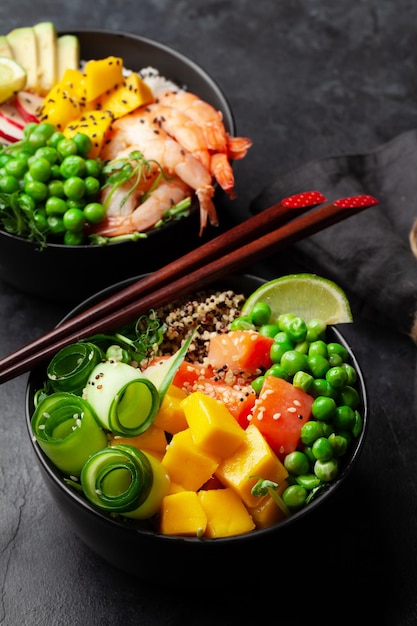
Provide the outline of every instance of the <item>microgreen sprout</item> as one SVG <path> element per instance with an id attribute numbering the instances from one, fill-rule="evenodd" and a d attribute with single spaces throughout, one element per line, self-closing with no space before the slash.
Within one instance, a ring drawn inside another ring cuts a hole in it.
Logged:
<path id="1" fill-rule="evenodd" d="M 280 495 L 278 494 L 279 484 L 275 482 L 263 478 L 258 476 L 251 476 L 248 478 L 258 478 L 258 481 L 254 485 L 251 490 L 252 495 L 256 497 L 262 497 L 266 495 L 270 495 L 273 499 L 277 505 L 286 516 L 290 516 L 290 512 L 287 506 L 284 502 Z"/>

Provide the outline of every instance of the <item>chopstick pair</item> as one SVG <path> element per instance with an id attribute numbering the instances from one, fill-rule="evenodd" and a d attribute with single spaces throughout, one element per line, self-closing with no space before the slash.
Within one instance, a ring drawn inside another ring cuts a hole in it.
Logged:
<path id="1" fill-rule="evenodd" d="M 378 203 L 377 199 L 369 195 L 362 195 L 339 199 L 324 205 L 326 199 L 319 191 L 309 191 L 289 197 L 245 221 L 160 269 L 144 277 L 63 323 L 44 335 L 0 360 L 0 384 L 29 370 L 52 356 L 63 347 L 98 333 L 114 330 L 151 309 L 162 306 L 181 296 L 201 288 L 228 274 L 235 272 L 313 234 Z M 322 205 L 312 211 L 307 210 Z"/>

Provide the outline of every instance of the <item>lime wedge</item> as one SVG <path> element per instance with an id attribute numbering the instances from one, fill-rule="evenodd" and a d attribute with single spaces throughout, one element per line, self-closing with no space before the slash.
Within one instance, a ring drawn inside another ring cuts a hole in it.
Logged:
<path id="1" fill-rule="evenodd" d="M 8 57 L 0 57 L 0 102 L 3 102 L 12 97 L 17 92 L 25 88 L 27 76 L 25 69 L 13 59 Z"/>
<path id="2" fill-rule="evenodd" d="M 248 315 L 257 302 L 266 302 L 272 309 L 272 319 L 276 319 L 280 314 L 291 313 L 300 317 L 307 323 L 312 319 L 320 319 L 327 324 L 351 323 L 353 319 L 349 301 L 343 289 L 331 280 L 314 274 L 302 273 L 283 276 L 265 283 L 255 290 L 248 298 L 244 304 L 242 310 L 242 315 Z"/>

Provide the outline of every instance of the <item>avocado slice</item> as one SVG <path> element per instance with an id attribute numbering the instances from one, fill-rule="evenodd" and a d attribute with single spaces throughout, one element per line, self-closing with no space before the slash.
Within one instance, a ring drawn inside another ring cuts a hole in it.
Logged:
<path id="1" fill-rule="evenodd" d="M 57 35 L 55 27 L 52 22 L 41 22 L 34 25 L 33 29 L 36 35 L 38 55 L 39 71 L 39 87 L 38 92 L 42 95 L 46 95 L 56 83 L 58 80 L 58 64 L 57 41 Z"/>
<path id="2" fill-rule="evenodd" d="M 13 58 L 13 56 L 11 48 L 9 44 L 5 35 L 0 35 L 0 56 L 3 57 Z"/>
<path id="3" fill-rule="evenodd" d="M 58 59 L 58 81 L 61 79 L 66 69 L 72 69 L 79 70 L 80 66 L 80 48 L 78 39 L 75 35 L 68 34 L 59 36 L 57 41 Z"/>
<path id="4" fill-rule="evenodd" d="M 11 49 L 14 58 L 21 66 L 25 68 L 27 76 L 26 89 L 35 91 L 38 91 L 39 83 L 39 65 L 38 60 L 37 39 L 33 27 L 21 27 L 11 30 L 6 36 L 7 42 Z"/>

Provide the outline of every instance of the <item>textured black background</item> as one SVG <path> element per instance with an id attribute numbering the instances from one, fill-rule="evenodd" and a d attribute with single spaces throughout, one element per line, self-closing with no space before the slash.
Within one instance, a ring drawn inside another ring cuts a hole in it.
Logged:
<path id="1" fill-rule="evenodd" d="M 147 586 L 108 566 L 81 544 L 56 509 L 44 487 L 30 449 L 24 422 L 25 375 L 2 386 L 0 395 L 0 623 L 9 626 L 38 625 L 65 626 L 141 624 L 148 626 L 198 626 L 264 623 L 271 614 L 276 624 L 331 623 L 367 623 L 400 626 L 417 624 L 417 454 L 417 435 L 414 394 L 415 347 L 408 338 L 389 327 L 363 318 L 358 311 L 354 325 L 344 331 L 358 357 L 367 380 L 371 410 L 370 432 L 363 453 L 350 481 L 337 496 L 332 513 L 318 519 L 294 540 L 293 555 L 282 559 L 279 544 L 259 556 L 259 569 L 247 572 L 246 583 L 237 589 L 218 588 L 214 571 L 212 585 L 197 590 L 170 590 L 169 579 L 175 576 L 175 563 L 165 563 L 163 554 L 157 555 L 168 589 Z M 252 137 L 254 144 L 245 160 L 235 164 L 238 198 L 222 207 L 223 224 L 248 217 L 250 201 L 276 177 L 314 158 L 368 151 L 417 125 L 416 23 L 417 5 L 409 0 L 257 0 L 175 0 L 133 0 L 55 1 L 2 0 L 0 7 L 1 32 L 51 19 L 60 30 L 103 28 L 133 32 L 159 40 L 192 57 L 207 70 L 225 92 L 234 112 L 238 133 Z M 62 305 L 39 301 L 0 283 L 0 350 L 5 355 L 49 329 L 67 311 Z M 218 563 L 230 569 L 230 580 L 244 565 L 244 553 L 241 563 Z M 272 263 L 258 268 L 268 278 L 278 272 Z"/>

